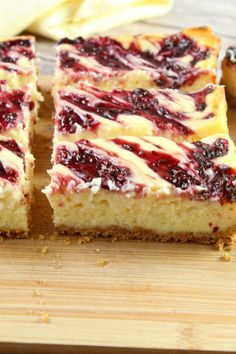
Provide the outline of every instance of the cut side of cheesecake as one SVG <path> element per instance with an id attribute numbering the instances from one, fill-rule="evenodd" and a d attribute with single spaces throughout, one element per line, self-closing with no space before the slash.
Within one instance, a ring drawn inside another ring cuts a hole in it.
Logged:
<path id="1" fill-rule="evenodd" d="M 30 204 L 33 193 L 33 157 L 30 152 L 32 147 L 33 131 L 33 126 L 37 119 L 37 114 L 40 102 L 43 99 L 37 88 L 37 72 L 35 46 L 35 41 L 34 37 L 28 36 L 19 36 L 21 37 L 0 38 L 0 143 L 0 233 L 12 237 L 27 237 L 29 226 Z"/>
<path id="2" fill-rule="evenodd" d="M 27 236 L 29 228 L 30 208 L 30 202 L 32 195 L 32 182 L 34 161 L 33 157 L 22 144 L 17 143 L 16 140 L 0 136 L 0 234 L 9 237 L 23 237 Z"/>
<path id="3" fill-rule="evenodd" d="M 36 120 L 36 115 L 37 115 L 34 101 L 30 93 L 28 85 L 21 89 L 11 89 L 5 81 L 1 81 L 0 84 L 0 134 L 15 139 L 19 142 L 23 144 L 31 151 L 33 130 L 33 126 Z"/>
<path id="4" fill-rule="evenodd" d="M 77 142 L 63 142 L 55 144 L 53 155 L 53 168 L 49 171 L 51 178 L 51 183 L 44 190 L 54 211 L 54 224 L 62 232 L 96 236 L 111 236 L 124 239 L 150 239 L 162 241 L 193 241 L 201 243 L 208 243 L 215 242 L 219 238 L 227 239 L 233 237 L 236 223 L 236 162 L 234 145 L 228 136 L 220 134 L 212 136 L 193 143 L 178 143 L 162 137 L 120 137 L 113 139 L 82 139 Z"/>
<path id="5" fill-rule="evenodd" d="M 115 87 L 118 88 L 133 89 L 138 87 L 146 89 L 155 87 L 158 88 L 179 88 L 185 91 L 194 91 L 203 87 L 208 83 L 215 83 L 216 79 L 216 67 L 219 48 L 219 38 L 215 36 L 211 29 L 207 27 L 194 28 L 186 29 L 178 33 L 170 35 L 142 35 L 118 37 L 114 38 L 108 37 L 92 37 L 87 39 L 80 37 L 73 40 L 65 38 L 60 41 L 57 48 L 58 54 L 56 74 L 56 87 L 62 87 L 69 84 L 74 86 L 80 81 L 87 81 L 97 86 L 102 89 L 110 91 Z"/>
<path id="6" fill-rule="evenodd" d="M 6 80 L 9 86 L 14 89 L 21 89 L 28 85 L 31 94 L 34 100 L 37 107 L 38 108 L 39 103 L 42 99 L 42 97 L 38 90 L 37 85 L 37 72 L 35 46 L 35 38 L 32 36 L 18 36 L 20 37 L 0 38 L 0 80 Z"/>
<path id="7" fill-rule="evenodd" d="M 185 93 L 179 90 L 167 89 L 160 90 L 154 89 L 149 90 L 137 88 L 133 90 L 115 89 L 110 92 L 104 91 L 86 83 L 82 82 L 76 87 L 65 87 L 55 92 L 54 137 L 54 143 L 65 140 L 68 141 L 77 141 L 82 138 L 112 138 L 123 135 L 130 136 L 162 136 L 179 141 L 195 141 L 210 135 L 221 133 L 228 133 L 225 96 L 224 87 L 211 84 L 207 85 L 205 88 L 193 93 Z"/>
<path id="8" fill-rule="evenodd" d="M 227 98 L 230 104 L 236 106 L 236 44 L 235 46 L 231 46 L 227 49 L 225 57 L 222 62 L 222 84 L 225 85 L 226 95 L 227 93 Z"/>

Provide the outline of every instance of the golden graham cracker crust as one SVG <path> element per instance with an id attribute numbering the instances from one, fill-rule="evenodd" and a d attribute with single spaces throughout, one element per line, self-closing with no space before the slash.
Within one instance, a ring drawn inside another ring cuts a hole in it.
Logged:
<path id="1" fill-rule="evenodd" d="M 189 242 L 194 242 L 200 244 L 214 244 L 220 240 L 221 240 L 225 243 L 230 243 L 236 239 L 236 227 L 227 230 L 223 232 L 211 233 L 171 233 L 159 234 L 152 231 L 141 228 L 134 228 L 130 229 L 113 226 L 104 229 L 96 228 L 79 229 L 71 228 L 62 225 L 57 227 L 57 231 L 61 234 L 67 234 L 72 235 L 76 234 L 83 237 L 87 236 L 91 238 L 91 239 L 101 237 L 110 237 L 116 240 L 140 240 L 147 241 L 170 242 L 178 242 L 182 243 Z"/>

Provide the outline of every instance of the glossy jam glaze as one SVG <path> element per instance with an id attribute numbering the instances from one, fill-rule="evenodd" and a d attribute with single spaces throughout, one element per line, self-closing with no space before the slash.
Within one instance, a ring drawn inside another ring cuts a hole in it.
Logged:
<path id="1" fill-rule="evenodd" d="M 190 37 L 182 33 L 178 33 L 152 42 L 150 44 L 156 48 L 155 52 L 141 49 L 139 43 L 134 39 L 126 49 L 122 43 L 115 39 L 107 37 L 93 37 L 86 39 L 79 37 L 73 40 L 65 38 L 59 42 L 59 46 L 67 44 L 73 47 L 73 52 L 62 49 L 59 53 L 59 64 L 61 69 L 71 69 L 76 73 L 97 73 L 98 77 L 105 75 L 105 71 L 101 71 L 101 67 L 112 69 L 115 76 L 119 72 L 140 69 L 149 72 L 158 86 L 162 88 L 168 87 L 177 88 L 186 83 L 194 81 L 199 74 L 199 70 L 194 68 L 197 63 L 208 58 L 211 52 L 210 48 L 201 46 L 201 47 Z M 79 58 L 92 58 L 99 66 L 98 68 L 84 65 Z M 188 61 L 184 63 L 180 60 L 184 57 L 189 57 Z"/>
<path id="2" fill-rule="evenodd" d="M 177 193 L 187 194 L 196 199 L 201 200 L 210 199 L 231 202 L 236 201 L 236 171 L 229 166 L 215 164 L 214 160 L 224 156 L 228 153 L 228 140 L 221 138 L 216 139 L 212 144 L 208 144 L 201 142 L 190 144 L 181 143 L 177 144 L 182 150 L 184 155 L 180 158 L 160 146 L 156 145 L 150 150 L 146 150 L 138 143 L 132 142 L 121 138 L 111 139 L 113 143 L 137 156 L 158 176 L 169 183 L 173 187 Z M 125 186 L 132 183 L 132 171 L 129 167 L 124 165 L 124 161 L 118 162 L 119 156 L 104 149 L 99 146 L 97 151 L 96 140 L 82 140 L 76 143 L 78 150 L 69 150 L 63 143 L 57 151 L 55 163 L 61 164 L 69 168 L 74 174 L 85 182 L 90 182 L 95 178 L 101 178 L 101 187 L 109 190 L 111 183 L 116 190 L 125 190 Z M 134 189 L 137 193 L 146 186 L 136 185 Z M 140 140 L 145 142 L 145 137 Z"/>
<path id="3" fill-rule="evenodd" d="M 131 91 L 116 89 L 111 92 L 102 91 L 92 86 L 84 86 L 84 94 L 80 91 L 77 92 L 61 90 L 58 92 L 60 109 L 56 112 L 55 119 L 59 132 L 66 135 L 75 133 L 78 126 L 83 129 L 96 130 L 100 124 L 94 115 L 97 115 L 106 119 L 115 121 L 119 121 L 119 115 L 137 115 L 143 117 L 151 122 L 156 133 L 169 130 L 174 134 L 185 136 L 193 134 L 192 130 L 183 123 L 191 118 L 191 117 L 176 109 L 174 110 L 169 107 L 168 102 L 172 103 L 175 96 L 171 96 L 169 91 L 157 91 L 155 95 L 150 91 L 138 88 Z M 206 99 L 207 95 L 214 91 L 214 87 L 210 85 L 202 90 L 191 94 L 186 95 L 186 99 L 189 95 L 194 99 L 196 111 L 203 111 L 207 108 Z M 159 103 L 158 96 L 166 96 L 165 105 Z M 215 114 L 207 114 L 204 119 L 208 119 Z"/>

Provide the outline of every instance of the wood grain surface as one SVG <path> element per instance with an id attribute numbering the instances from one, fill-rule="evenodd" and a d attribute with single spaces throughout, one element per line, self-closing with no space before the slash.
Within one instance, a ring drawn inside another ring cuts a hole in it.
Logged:
<path id="1" fill-rule="evenodd" d="M 34 150 L 37 159 L 35 174 L 35 202 L 33 206 L 32 240 L 8 240 L 0 243 L 0 353 L 84 353 L 88 354 L 165 353 L 175 353 L 232 352 L 236 351 L 236 251 L 232 251 L 233 258 L 231 262 L 224 262 L 220 259 L 224 252 L 218 252 L 214 247 L 188 244 L 166 244 L 133 242 L 114 242 L 99 240 L 80 245 L 76 237 L 70 239 L 60 236 L 55 240 L 50 208 L 41 190 L 48 180 L 46 169 L 50 168 L 51 140 L 52 129 L 51 118 L 52 104 L 49 91 L 51 77 L 42 77 L 40 85 L 46 98 L 41 113 L 41 118 L 36 127 Z M 174 9 L 169 15 L 146 22 L 142 21 L 110 32 L 115 34 L 122 33 L 172 32 L 186 26 L 210 24 L 222 38 L 224 47 L 236 40 L 236 34 L 232 32 L 236 19 L 236 2 L 232 0 L 220 1 L 204 1 L 176 0 Z M 38 45 L 42 73 L 52 74 L 54 65 L 53 42 L 38 38 Z M 231 135 L 236 138 L 236 112 L 229 109 L 229 120 Z M 109 262 L 103 267 L 98 266 L 100 259 L 105 259 Z"/>

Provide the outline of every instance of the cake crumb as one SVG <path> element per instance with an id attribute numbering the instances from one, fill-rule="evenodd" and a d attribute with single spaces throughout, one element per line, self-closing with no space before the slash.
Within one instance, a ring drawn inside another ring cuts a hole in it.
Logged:
<path id="1" fill-rule="evenodd" d="M 27 311 L 28 315 L 34 315 L 35 314 L 35 310 L 31 309 Z"/>
<path id="2" fill-rule="evenodd" d="M 44 257 L 47 252 L 48 254 L 48 246 L 44 246 L 41 250 L 41 257 Z"/>
<path id="3" fill-rule="evenodd" d="M 39 290 L 36 289 L 35 291 L 34 289 L 33 296 L 42 297 L 42 295 Z"/>
<path id="4" fill-rule="evenodd" d="M 92 241 L 93 239 L 93 237 L 91 236 L 83 236 L 79 238 L 78 243 L 81 244 L 88 243 Z"/>
<path id="5" fill-rule="evenodd" d="M 97 248 L 95 250 L 96 253 L 100 253 L 101 251 L 101 249 Z"/>
<path id="6" fill-rule="evenodd" d="M 234 249 L 234 243 L 232 239 L 226 242 L 224 248 L 226 249 L 224 250 L 231 251 Z"/>
<path id="7" fill-rule="evenodd" d="M 45 235 L 41 234 L 39 236 L 39 240 L 44 240 L 45 239 Z"/>
<path id="8" fill-rule="evenodd" d="M 56 234 L 54 234 L 49 237 L 49 238 L 51 241 L 55 241 L 56 239 Z"/>
<path id="9" fill-rule="evenodd" d="M 39 305 L 44 305 L 45 304 L 44 300 L 41 299 L 39 302 Z"/>
<path id="10" fill-rule="evenodd" d="M 47 285 L 47 280 L 44 279 L 40 279 L 36 281 L 40 284 Z"/>
<path id="11" fill-rule="evenodd" d="M 54 269 L 61 269 L 63 267 L 62 264 L 56 264 L 54 267 Z"/>
<path id="12" fill-rule="evenodd" d="M 220 259 L 225 262 L 230 262 L 231 261 L 233 257 L 227 252 L 225 252 L 224 255 L 222 255 Z"/>
<path id="13" fill-rule="evenodd" d="M 4 239 L 1 235 L 0 239 L 0 243 L 3 243 L 4 241 Z"/>
<path id="14" fill-rule="evenodd" d="M 65 239 L 64 242 L 65 247 L 66 246 L 71 245 L 72 241 L 72 240 L 68 238 L 69 239 Z"/>
<path id="15" fill-rule="evenodd" d="M 100 267 L 103 267 L 109 263 L 108 259 L 102 258 L 97 261 L 97 265 Z"/>
<path id="16" fill-rule="evenodd" d="M 224 247 L 224 243 L 223 240 L 220 239 L 219 238 L 215 244 L 215 248 L 216 246 L 217 251 L 222 251 Z"/>
<path id="17" fill-rule="evenodd" d="M 44 323 L 48 323 L 49 321 L 49 315 L 46 313 L 42 313 L 41 316 L 41 322 Z"/>

